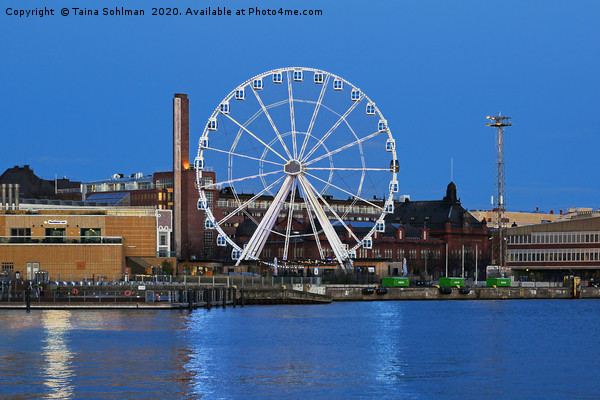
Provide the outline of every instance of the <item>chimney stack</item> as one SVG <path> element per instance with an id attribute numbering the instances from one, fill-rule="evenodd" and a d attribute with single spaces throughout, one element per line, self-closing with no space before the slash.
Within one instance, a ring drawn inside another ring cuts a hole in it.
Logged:
<path id="1" fill-rule="evenodd" d="M 11 209 L 12 208 L 13 200 L 13 184 L 8 184 L 8 204 L 7 209 Z"/>
<path id="2" fill-rule="evenodd" d="M 182 171 L 189 169 L 189 101 L 186 94 L 176 93 L 173 100 L 173 197 L 174 219 L 174 234 L 175 250 L 177 259 L 181 259 L 182 253 L 182 201 L 185 196 L 182 175 Z"/>

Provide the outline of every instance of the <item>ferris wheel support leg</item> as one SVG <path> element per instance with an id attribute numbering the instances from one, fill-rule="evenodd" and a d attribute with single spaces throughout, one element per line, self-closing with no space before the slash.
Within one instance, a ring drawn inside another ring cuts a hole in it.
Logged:
<path id="1" fill-rule="evenodd" d="M 335 216 L 338 221 L 357 242 L 358 243 L 362 242 L 361 241 L 348 226 L 344 223 L 342 219 L 333 209 L 327 202 L 323 197 L 309 182 L 306 183 L 312 188 L 319 198 L 331 213 Z"/>
<path id="2" fill-rule="evenodd" d="M 287 176 L 283 184 L 263 218 L 242 253 L 235 266 L 239 265 L 242 260 L 250 258 L 257 258 L 260 254 L 284 204 L 288 194 L 289 193 L 295 179 L 291 176 Z"/>
<path id="3" fill-rule="evenodd" d="M 346 267 L 345 271 L 348 272 L 353 270 L 353 263 L 351 259 L 347 259 L 345 262 L 345 267 Z"/>
<path id="4" fill-rule="evenodd" d="M 323 209 L 320 205 L 315 194 L 307 180 L 301 175 L 298 176 L 298 181 L 302 188 L 324 232 L 338 262 L 343 270 L 346 268 L 344 262 L 347 258 L 347 254 L 341 241 L 330 222 Z"/>

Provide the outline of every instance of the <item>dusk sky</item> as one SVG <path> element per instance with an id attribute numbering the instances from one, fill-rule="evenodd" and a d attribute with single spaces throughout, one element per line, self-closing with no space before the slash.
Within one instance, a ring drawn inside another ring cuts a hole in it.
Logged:
<path id="1" fill-rule="evenodd" d="M 450 159 L 454 159 L 454 179 L 464 206 L 469 209 L 488 209 L 494 191 L 496 154 L 493 129 L 485 126 L 487 116 L 501 112 L 512 117 L 513 127 L 507 128 L 505 146 L 506 159 L 507 207 L 510 211 L 553 210 L 581 207 L 600 208 L 600 196 L 597 161 L 600 138 L 594 121 L 599 108 L 600 78 L 600 31 L 597 20 L 600 4 L 596 1 L 333 1 L 245 1 L 69 1 L 44 3 L 30 0 L 14 2 L 13 8 L 55 7 L 55 16 L 21 18 L 7 15 L 8 2 L 3 2 L 0 18 L 1 43 L 0 115 L 3 119 L 0 172 L 15 165 L 29 164 L 39 176 L 50 180 L 57 176 L 82 181 L 105 179 L 116 173 L 150 173 L 172 169 L 172 94 L 186 92 L 190 100 L 190 138 L 192 159 L 196 153 L 198 140 L 210 114 L 231 90 L 256 74 L 279 67 L 302 66 L 322 69 L 347 79 L 373 99 L 386 118 L 396 140 L 400 165 L 400 194 L 409 194 L 413 200 L 440 200 L 450 179 Z M 150 16 L 152 7 L 202 8 L 207 6 L 322 9 L 324 16 Z M 60 8 L 85 6 L 89 9 L 120 6 L 145 9 L 146 16 L 60 16 Z"/>

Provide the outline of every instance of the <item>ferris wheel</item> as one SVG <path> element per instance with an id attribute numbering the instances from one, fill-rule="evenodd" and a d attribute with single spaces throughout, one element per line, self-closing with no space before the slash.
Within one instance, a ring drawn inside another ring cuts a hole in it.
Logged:
<path id="1" fill-rule="evenodd" d="M 385 232 L 385 216 L 393 211 L 394 194 L 398 193 L 398 163 L 395 142 L 386 120 L 374 102 L 358 88 L 341 77 L 319 69 L 291 67 L 272 70 L 255 76 L 238 86 L 221 101 L 210 117 L 199 141 L 198 153 L 195 159 L 196 182 L 199 192 L 198 208 L 205 211 L 204 229 L 217 231 L 217 246 L 231 246 L 231 258 L 239 263 L 245 260 L 259 260 L 269 238 L 280 244 L 282 260 L 297 258 L 297 254 L 291 255 L 291 243 L 314 242 L 319 257 L 335 259 L 345 269 L 350 268 L 359 248 L 371 249 L 374 235 Z M 245 243 L 238 243 L 231 230 L 240 224 L 240 218 L 252 228 Z M 229 199 L 216 206 L 212 195 L 215 189 L 226 190 Z M 206 178 L 208 169 L 216 173 L 215 181 Z"/>

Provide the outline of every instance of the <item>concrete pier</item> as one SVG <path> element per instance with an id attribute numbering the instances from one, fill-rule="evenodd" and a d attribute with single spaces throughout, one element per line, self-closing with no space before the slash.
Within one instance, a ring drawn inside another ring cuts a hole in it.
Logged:
<path id="1" fill-rule="evenodd" d="M 387 288 L 387 293 L 379 293 L 375 289 L 371 295 L 369 290 L 362 290 L 376 287 L 372 285 L 328 285 L 326 292 L 334 301 L 375 301 L 398 300 L 498 300 L 521 299 L 573 299 L 573 292 L 572 288 L 556 288 L 496 287 L 481 287 L 471 288 L 463 294 L 457 287 L 453 288 L 449 294 L 443 294 L 437 287 L 413 288 Z M 590 287 L 583 287 L 581 291 L 581 298 L 600 298 L 600 288 Z"/>
<path id="2" fill-rule="evenodd" d="M 374 284 L 364 285 L 333 285 L 301 284 L 266 286 L 252 286 L 240 287 L 223 285 L 219 286 L 180 284 L 157 284 L 146 283 L 142 286 L 138 284 L 93 286 L 47 285 L 43 295 L 28 295 L 22 286 L 18 290 L 4 291 L 0 299 L 0 309 L 73 309 L 188 309 L 250 305 L 259 304 L 326 304 L 335 301 L 396 301 L 435 300 L 499 300 L 522 299 L 572 299 L 580 293 L 582 299 L 600 298 L 600 287 L 581 287 L 579 293 L 574 293 L 572 287 L 460 287 L 443 288 L 431 287 L 399 287 L 381 288 Z"/>

